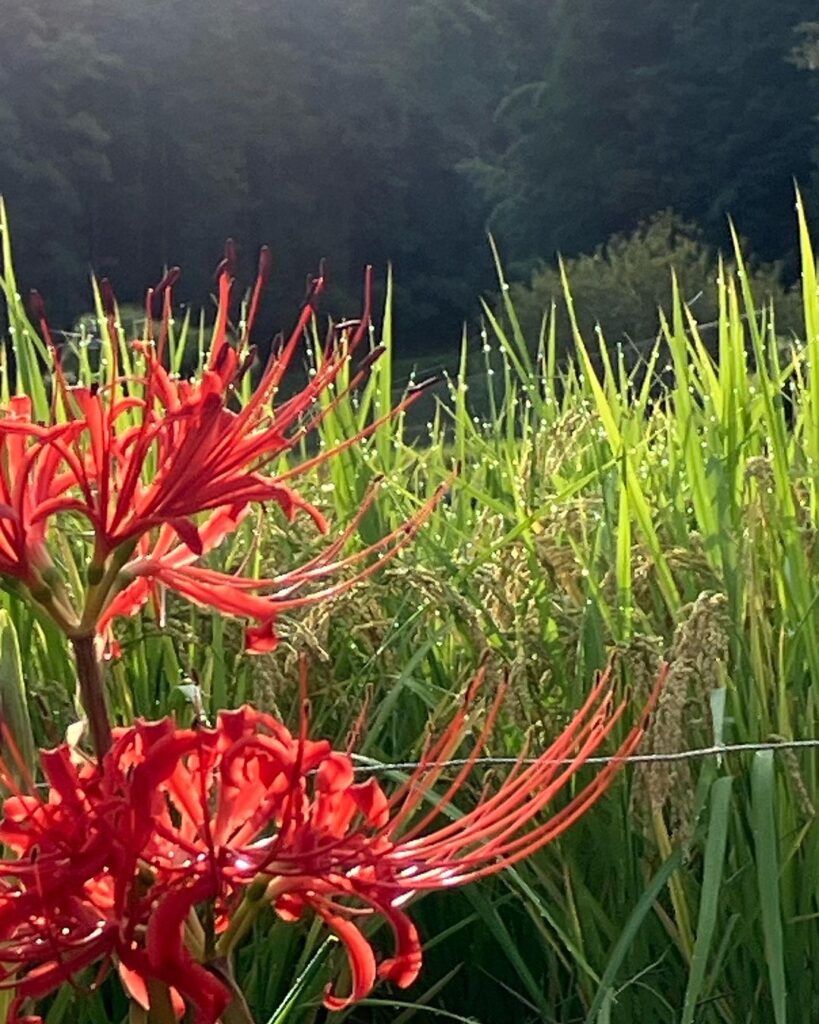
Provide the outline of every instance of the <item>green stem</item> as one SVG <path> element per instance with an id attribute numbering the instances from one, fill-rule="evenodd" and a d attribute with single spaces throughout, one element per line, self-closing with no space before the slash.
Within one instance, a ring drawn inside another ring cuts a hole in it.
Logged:
<path id="1" fill-rule="evenodd" d="M 254 904 L 244 900 L 237 909 L 231 920 L 227 930 L 220 937 L 217 943 L 215 952 L 217 956 L 228 957 L 241 939 L 246 935 L 259 911 L 261 904 Z"/>
<path id="2" fill-rule="evenodd" d="M 147 978 L 147 984 L 150 1007 L 148 1014 L 149 1024 L 177 1024 L 177 1019 L 171 999 L 169 986 L 152 978 Z"/>
<path id="3" fill-rule="evenodd" d="M 111 591 L 123 566 L 128 562 L 136 547 L 136 541 L 128 541 L 119 547 L 113 554 L 107 566 L 98 562 L 96 556 L 89 572 L 90 580 L 79 630 L 90 631 L 94 629 Z"/>
<path id="4" fill-rule="evenodd" d="M 229 926 L 221 935 L 216 945 L 216 957 L 228 959 L 239 941 L 246 935 L 262 908 L 272 902 L 276 895 L 276 882 L 268 876 L 259 875 L 248 889 L 244 898 L 231 918 Z"/>
<path id="5" fill-rule="evenodd" d="M 68 608 L 59 601 L 50 587 L 43 582 L 39 585 L 29 585 L 28 590 L 31 599 L 41 607 L 59 627 L 62 631 L 69 635 L 77 628 L 77 621 Z"/>
<path id="6" fill-rule="evenodd" d="M 94 635 L 71 638 L 75 656 L 81 700 L 87 716 L 93 746 L 97 757 L 100 761 L 111 746 L 112 737 L 106 702 L 104 683 L 100 665 L 94 647 Z"/>
<path id="7" fill-rule="evenodd" d="M 139 1004 L 132 1000 L 129 1005 L 128 1024 L 148 1024 L 148 1018 L 147 1011 L 142 1008 Z"/>
<path id="8" fill-rule="evenodd" d="M 693 954 L 694 937 L 685 893 L 678 872 L 675 871 L 669 879 L 669 888 L 678 934 L 678 944 L 686 962 L 690 965 Z M 663 816 L 659 811 L 655 811 L 652 815 L 656 838 L 660 852 L 664 861 L 670 858 L 673 851 L 670 837 L 667 830 Z"/>

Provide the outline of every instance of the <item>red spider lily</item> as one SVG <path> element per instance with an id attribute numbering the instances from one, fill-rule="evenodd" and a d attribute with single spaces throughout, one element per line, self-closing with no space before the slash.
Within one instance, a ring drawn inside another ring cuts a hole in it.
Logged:
<path id="1" fill-rule="evenodd" d="M 258 623 L 246 631 L 246 650 L 250 653 L 264 653 L 275 649 L 278 640 L 274 629 L 276 617 L 283 612 L 335 597 L 366 579 L 380 568 L 384 561 L 409 544 L 436 506 L 446 486 L 442 485 L 405 523 L 368 546 L 345 557 L 342 552 L 374 501 L 378 484 L 377 480 L 349 525 L 314 558 L 298 567 L 274 577 L 256 579 L 212 570 L 195 564 L 200 555 L 219 545 L 236 527 L 247 510 L 219 509 L 200 528 L 201 553 L 178 541 L 174 528 L 162 527 L 152 547 L 148 538 L 141 539 L 133 558 L 123 566 L 119 576 L 123 586 L 107 604 L 97 623 L 98 632 L 106 636 L 113 650 L 110 627 L 115 617 L 133 615 L 149 601 L 153 600 L 159 623 L 164 626 L 164 591 L 167 587 L 198 604 Z M 333 576 L 336 582 L 325 583 Z"/>
<path id="2" fill-rule="evenodd" d="M 83 426 L 61 452 L 75 475 L 78 493 L 59 497 L 39 510 L 42 517 L 57 511 L 76 511 L 88 517 L 96 533 L 96 560 L 102 564 L 109 554 L 157 527 L 169 524 L 184 542 L 200 552 L 202 544 L 192 517 L 217 508 L 242 508 L 250 502 L 276 502 L 290 519 L 299 508 L 309 513 L 323 531 L 328 527 L 322 516 L 279 477 L 264 476 L 263 469 L 299 441 L 326 413 L 309 414 L 319 396 L 326 393 L 363 339 L 370 321 L 370 277 L 368 272 L 364 314 L 352 336 L 329 346 L 321 366 L 301 391 L 278 406 L 272 403 L 314 312 L 314 299 L 323 291 L 324 277 L 315 278 L 291 338 L 274 353 L 249 401 L 236 412 L 230 407 L 234 385 L 242 369 L 239 352 L 228 344 L 227 328 L 231 281 L 226 272 L 220 275 L 217 317 L 207 365 L 199 381 L 174 380 L 162 364 L 163 343 L 140 345 L 145 359 L 145 378 L 127 380 L 128 394 L 123 397 L 118 379 L 101 388 L 63 387 L 63 399 L 75 422 Z M 164 334 L 170 313 L 171 286 L 166 286 Z M 123 427 L 119 421 L 127 412 L 136 423 Z M 346 441 L 344 448 L 366 435 L 366 431 Z M 358 374 L 350 386 L 360 383 L 367 369 Z M 324 452 L 318 462 L 331 457 L 334 452 Z"/>
<path id="3" fill-rule="evenodd" d="M 43 579 L 54 567 L 45 543 L 45 526 L 42 520 L 42 510 L 66 493 L 73 481 L 71 475 L 67 473 L 55 445 L 67 441 L 78 432 L 77 426 L 72 424 L 43 427 L 31 422 L 32 407 L 29 397 L 21 396 L 11 399 L 9 407 L 0 419 L 0 574 L 18 580 L 33 589 L 43 586 Z"/>
<path id="4" fill-rule="evenodd" d="M 142 806 L 134 803 L 135 792 L 114 764 L 106 772 L 90 762 L 75 763 L 70 750 L 66 747 L 40 754 L 49 794 L 43 798 L 35 786 L 4 801 L 0 840 L 18 856 L 0 861 L 0 987 L 14 987 L 17 994 L 7 1020 L 12 1024 L 37 1018 L 17 1017 L 26 1001 L 42 998 L 64 983 L 72 983 L 81 970 L 98 965 L 96 985 L 111 963 L 115 961 L 124 986 L 133 999 L 148 1009 L 148 981 L 160 981 L 168 986 L 170 999 L 181 1017 L 186 1001 L 197 1010 L 197 1020 L 215 1022 L 232 997 L 226 987 L 187 953 L 184 970 L 177 978 L 163 965 L 155 965 L 150 954 L 152 933 L 159 930 L 185 889 L 169 891 L 151 876 L 133 841 L 152 838 L 150 799 Z M 159 722 L 159 732 L 174 731 L 171 724 Z M 11 774 L 3 768 L 3 782 L 10 786 Z M 157 731 L 154 726 L 143 726 L 142 735 Z"/>
<path id="5" fill-rule="evenodd" d="M 100 766 L 76 760 L 66 747 L 42 755 L 49 796 L 16 794 L 5 802 L 0 838 L 17 856 L 0 862 L 0 960 L 5 984 L 17 987 L 19 1009 L 26 998 L 40 998 L 87 967 L 115 963 L 130 995 L 147 1008 L 149 980 L 169 987 L 179 1009 L 191 1005 L 200 1024 L 215 1024 L 233 995 L 205 962 L 209 955 L 228 956 L 262 906 L 270 903 L 282 919 L 293 920 L 312 909 L 346 946 L 353 983 L 347 996 L 326 991 L 325 1005 L 338 1010 L 367 996 L 379 977 L 407 987 L 417 976 L 423 962 L 419 936 L 403 906 L 421 892 L 464 884 L 515 864 L 561 834 L 601 796 L 641 737 L 665 671 L 647 706 L 608 764 L 547 819 L 537 820 L 611 734 L 626 709 L 614 701 L 612 671 L 604 672 L 574 719 L 543 755 L 520 759 L 496 792 L 486 791 L 473 809 L 457 815 L 451 803 L 472 771 L 499 712 L 502 686 L 471 751 L 452 781 L 436 794 L 446 761 L 464 741 L 474 699 L 485 677 L 482 669 L 446 731 L 426 748 L 414 773 L 389 797 L 373 777 L 358 782 L 352 757 L 307 737 L 306 699 L 297 736 L 271 716 L 246 707 L 220 714 L 215 728 L 178 729 L 170 719 L 115 730 L 113 745 Z M 384 918 L 394 933 L 395 954 L 379 963 L 360 926 L 373 918 Z M 217 934 L 207 939 L 191 918 L 200 904 L 212 904 Z"/>
<path id="6" fill-rule="evenodd" d="M 623 762 L 639 743 L 664 675 L 663 670 L 647 707 L 612 759 L 596 776 L 550 817 L 538 824 L 537 817 L 557 796 L 608 737 L 625 711 L 625 702 L 614 705 L 611 669 L 604 673 L 571 723 L 546 751 L 529 763 L 522 757 L 495 793 L 485 793 L 475 808 L 436 828 L 436 823 L 469 776 L 494 723 L 504 695 L 501 687 L 472 752 L 444 792 L 429 804 L 442 773 L 441 762 L 452 756 L 463 738 L 469 706 L 484 677 L 483 669 L 471 688 L 465 705 L 438 740 L 428 747 L 411 777 L 389 798 L 373 777 L 356 783 L 354 765 L 346 755 L 328 753 L 319 766 L 308 797 L 295 787 L 274 835 L 250 841 L 239 854 L 242 869 L 270 879 L 266 895 L 283 919 L 296 919 L 308 908 L 318 914 L 346 946 L 353 983 L 349 995 L 324 994 L 327 1007 L 339 1010 L 367 996 L 379 976 L 405 988 L 417 978 L 423 960 L 417 931 L 402 907 L 420 892 L 462 885 L 514 865 L 559 836 L 603 794 Z M 358 925 L 374 915 L 388 921 L 394 936 L 395 954 L 377 966 L 373 950 Z"/>
<path id="7" fill-rule="evenodd" d="M 248 339 L 270 268 L 269 252 L 263 251 L 249 314 L 236 346 L 229 339 L 230 272 L 235 263 L 235 246 L 230 242 L 218 274 L 219 296 L 211 347 L 199 380 L 176 380 L 164 366 L 177 268 L 170 270 L 148 298 L 148 342 L 135 343 L 142 372 L 119 373 L 127 352 L 120 346 L 115 296 L 106 281 L 99 291 L 108 320 L 110 368 L 100 365 L 101 385 L 69 387 L 49 331 L 42 299 L 34 292 L 31 306 L 55 364 L 50 428 L 33 423 L 25 399 L 18 400 L 4 419 L 0 411 L 0 442 L 7 458 L 0 465 L 0 578 L 21 580 L 21 593 L 45 608 L 73 643 L 77 664 L 79 689 L 97 756 L 105 754 L 111 737 L 103 684 L 94 641 L 118 614 L 134 613 L 151 596 L 159 606 L 168 586 L 193 601 L 250 620 L 246 649 L 255 654 L 275 648 L 274 621 L 280 611 L 329 598 L 368 576 L 376 566 L 363 564 L 368 556 L 390 557 L 405 545 L 433 508 L 429 502 L 404 526 L 355 556 L 344 557 L 337 541 L 305 566 L 269 579 L 255 580 L 213 571 L 194 562 L 235 528 L 252 503 L 277 503 L 289 521 L 304 510 L 323 534 L 329 527 L 321 513 L 291 488 L 291 481 L 362 440 L 418 397 L 420 386 L 393 409 L 352 436 L 285 471 L 271 474 L 270 465 L 301 442 L 367 375 L 380 350 L 372 350 L 352 373 L 345 373 L 351 358 L 368 334 L 371 305 L 371 271 L 367 269 L 363 316 L 334 330 L 308 383 L 291 397 L 279 402 L 278 391 L 315 310 L 314 304 L 324 285 L 323 272 L 312 281 L 296 327 L 287 341 L 275 345 L 257 386 L 243 404 L 237 401 L 238 386 L 253 360 Z M 84 516 L 93 527 L 93 553 L 84 561 L 71 554 L 79 570 L 68 585 L 50 558 L 46 544 L 48 525 L 58 515 Z M 162 319 L 156 344 L 150 317 L 155 301 L 161 301 Z M 334 572 L 347 573 L 346 579 L 320 586 Z M 77 594 L 77 578 L 88 584 Z"/>
<path id="8" fill-rule="evenodd" d="M 236 405 L 236 388 L 250 361 L 249 335 L 270 270 L 270 251 L 263 250 L 247 319 L 236 347 L 228 339 L 231 269 L 235 263 L 235 246 L 230 242 L 218 273 L 219 299 L 211 346 L 200 380 L 175 380 L 163 363 L 171 316 L 172 288 L 180 273 L 174 267 L 148 297 L 149 314 L 159 300 L 163 311 L 158 340 L 134 344 L 145 366 L 141 374 L 119 376 L 115 297 L 107 281 L 100 286 L 115 364 L 106 383 L 98 387 L 68 387 L 50 334 L 42 302 L 36 294 L 32 305 L 55 363 L 54 411 L 60 405 L 69 422 L 46 430 L 20 415 L 0 421 L 9 434 L 8 495 L 22 501 L 24 516 L 0 511 L 0 574 L 7 532 L 10 564 L 73 639 L 107 631 L 116 615 L 133 613 L 151 597 L 160 608 L 165 588 L 172 588 L 195 602 L 251 620 L 247 649 L 255 654 L 275 647 L 274 619 L 282 610 L 329 597 L 367 575 L 374 567 L 360 568 L 336 585 L 310 590 L 309 586 L 354 564 L 341 556 L 341 544 L 332 541 L 318 558 L 297 571 L 261 581 L 217 573 L 194 563 L 233 531 L 253 503 L 274 502 L 290 521 L 300 510 L 309 515 L 323 534 L 330 528 L 321 513 L 292 489 L 291 480 L 352 446 L 417 397 L 418 389 L 396 408 L 355 435 L 284 472 L 269 474 L 269 466 L 312 431 L 344 396 L 363 382 L 380 351 L 371 352 L 350 376 L 340 394 L 333 386 L 366 336 L 370 321 L 371 273 L 367 271 L 362 317 L 333 332 L 316 371 L 300 391 L 280 403 L 277 394 L 307 327 L 324 284 L 323 272 L 312 281 L 303 308 L 289 340 L 276 344 L 258 385 L 244 405 Z M 87 573 L 89 587 L 80 609 L 59 606 L 61 593 L 43 586 L 31 569 L 38 557 L 47 569 L 51 567 L 45 542 L 47 525 L 55 515 L 77 513 L 91 521 L 95 547 Z M 401 549 L 432 509 L 428 504 L 401 529 L 354 557 L 360 567 L 368 555 L 390 556 Z M 35 480 L 30 465 L 41 471 Z M 22 452 L 34 452 L 25 462 Z"/>
<path id="9" fill-rule="evenodd" d="M 195 1007 L 200 1021 L 214 1024 L 231 995 L 201 961 L 207 946 L 190 933 L 191 914 L 205 901 L 215 906 L 216 953 L 228 955 L 259 909 L 269 902 L 283 919 L 293 920 L 312 909 L 346 946 L 353 981 L 349 994 L 325 993 L 326 1006 L 339 1010 L 368 995 L 378 976 L 405 987 L 417 977 L 422 961 L 420 939 L 403 906 L 423 891 L 459 886 L 514 865 L 562 833 L 600 797 L 640 739 L 657 692 L 610 762 L 545 820 L 537 820 L 611 734 L 626 708 L 614 702 L 612 672 L 604 673 L 571 723 L 543 754 L 530 760 L 522 757 L 495 792 L 486 791 L 473 809 L 457 815 L 451 804 L 472 770 L 497 716 L 504 691 L 500 689 L 471 752 L 451 782 L 436 795 L 445 762 L 464 740 L 474 698 L 484 679 L 483 669 L 447 729 L 425 751 L 409 779 L 389 797 L 373 777 L 358 782 L 352 757 L 308 738 L 306 709 L 296 737 L 274 718 L 247 707 L 220 715 L 216 728 L 176 729 L 171 719 L 118 730 L 101 768 L 76 768 L 64 749 L 43 756 L 51 791 L 47 802 L 21 795 L 8 800 L 0 836 L 19 856 L 0 864 L 0 960 L 21 994 L 38 997 L 90 964 L 115 959 L 132 996 L 146 1003 L 148 977 L 173 988 L 178 999 Z M 379 963 L 360 926 L 374 917 L 385 919 L 395 936 L 395 954 Z"/>

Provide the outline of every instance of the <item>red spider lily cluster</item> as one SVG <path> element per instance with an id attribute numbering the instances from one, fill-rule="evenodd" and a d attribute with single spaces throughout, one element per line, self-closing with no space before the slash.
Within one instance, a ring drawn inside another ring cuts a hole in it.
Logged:
<path id="1" fill-rule="evenodd" d="M 425 751 L 410 778 L 389 795 L 372 776 L 358 782 L 352 756 L 308 738 L 306 709 L 296 736 L 274 718 L 247 707 L 220 714 L 215 728 L 180 729 L 170 719 L 115 730 L 112 747 L 99 764 L 65 747 L 41 754 L 47 796 L 32 787 L 5 800 L 0 839 L 16 856 L 0 862 L 0 962 L 4 984 L 17 988 L 11 1024 L 29 1000 L 37 1000 L 89 968 L 94 983 L 115 966 L 130 997 L 145 1008 L 158 984 L 179 1015 L 190 1007 L 198 1024 L 215 1024 L 237 994 L 213 965 L 225 959 L 264 906 L 289 922 L 310 911 L 319 916 L 347 949 L 351 982 L 347 994 L 327 990 L 324 1004 L 340 1010 L 368 995 L 379 976 L 404 988 L 415 980 L 422 965 L 421 942 L 405 907 L 418 893 L 465 884 L 513 865 L 562 833 L 602 794 L 642 736 L 648 708 L 608 764 L 546 819 L 538 819 L 613 732 L 626 707 L 614 701 L 611 670 L 603 674 L 572 722 L 544 753 L 532 760 L 521 759 L 498 789 L 486 792 L 473 809 L 457 815 L 452 801 L 471 773 L 498 712 L 503 687 L 495 698 L 471 753 L 455 777 L 436 794 L 444 762 L 463 742 L 482 670 L 450 726 Z M 388 922 L 395 949 L 380 962 L 361 928 L 374 917 Z"/>
<path id="2" fill-rule="evenodd" d="M 308 737 L 306 682 L 298 732 L 249 707 L 221 712 L 215 727 L 178 728 L 172 718 L 111 729 L 98 655 L 104 641 L 114 651 L 112 623 L 152 602 L 162 623 L 166 587 L 199 604 L 248 620 L 246 648 L 256 654 L 276 647 L 275 620 L 283 611 L 330 598 L 365 578 L 409 542 L 440 499 L 440 489 L 405 524 L 363 549 L 347 550 L 374 498 L 374 483 L 352 521 L 305 564 L 262 579 L 224 573 L 202 562 L 257 505 L 276 505 L 289 522 L 301 511 L 327 534 L 324 516 L 292 488 L 293 481 L 376 430 L 383 420 L 282 472 L 273 469 L 350 391 L 360 386 L 380 352 L 365 346 L 370 319 L 370 274 L 361 318 L 333 330 L 308 384 L 284 400 L 279 393 L 324 285 L 323 273 L 314 279 L 292 335 L 275 343 L 255 389 L 237 395 L 255 357 L 249 339 L 271 262 L 264 249 L 245 321 L 237 332 L 229 327 L 235 249 L 230 242 L 218 271 L 218 304 L 210 351 L 198 377 L 180 380 L 167 367 L 173 289 L 179 271 L 171 269 L 147 298 L 148 337 L 128 348 L 120 342 L 115 297 L 105 281 L 100 290 L 108 321 L 109 363 L 94 386 L 69 384 L 37 294 L 32 306 L 53 362 L 50 416 L 40 423 L 24 395 L 0 409 L 0 583 L 49 614 L 74 645 L 80 695 L 88 717 L 95 757 L 67 745 L 41 754 L 42 785 L 19 756 L 0 766 L 0 784 L 6 792 L 0 826 L 0 987 L 16 991 L 7 1024 L 40 1021 L 27 1010 L 65 983 L 93 987 L 115 970 L 134 1005 L 165 1021 L 188 1014 L 198 1024 L 251 1020 L 230 972 L 231 955 L 265 908 L 287 922 L 315 914 L 346 948 L 349 978 L 327 987 L 325 1005 L 338 1011 L 368 996 L 379 977 L 405 988 L 421 970 L 423 947 L 406 905 L 425 891 L 462 885 L 514 865 L 562 833 L 599 798 L 642 736 L 657 690 L 606 766 L 584 785 L 574 778 L 618 726 L 626 705 L 615 701 L 611 669 L 603 673 L 575 718 L 544 754 L 518 760 L 506 779 L 465 811 L 460 796 L 499 713 L 502 685 L 454 778 L 444 781 L 445 765 L 469 736 L 475 697 L 487 673 L 482 668 L 460 710 L 402 785 L 387 793 L 373 775 L 359 776 L 354 757 Z M 61 527 L 78 520 L 87 535 L 76 573 L 65 574 Z M 372 920 L 386 922 L 393 936 L 390 954 L 379 959 L 369 937 Z M 15 751 L 14 738 L 0 721 L 4 749 Z M 366 350 L 355 371 L 346 370 L 362 346 Z"/>
<path id="3" fill-rule="evenodd" d="M 267 652 L 275 647 L 274 619 L 282 610 L 327 597 L 366 576 L 369 555 L 393 553 L 406 543 L 434 505 L 429 502 L 405 527 L 343 563 L 347 578 L 313 596 L 305 591 L 339 571 L 343 543 L 333 543 L 307 566 L 267 579 L 246 579 L 204 568 L 198 561 L 236 528 L 253 503 L 275 503 L 290 521 L 300 510 L 310 516 L 322 533 L 329 528 L 322 514 L 290 487 L 292 479 L 354 444 L 376 428 L 379 423 L 283 473 L 270 473 L 270 466 L 302 440 L 339 400 L 338 394 L 316 408 L 318 398 L 327 396 L 367 335 L 370 318 L 370 280 L 368 275 L 362 318 L 331 335 L 316 372 L 294 396 L 278 402 L 278 391 L 315 310 L 314 304 L 324 285 L 323 274 L 312 281 L 302 312 L 289 339 L 277 342 L 248 402 L 236 401 L 236 386 L 254 360 L 249 335 L 269 270 L 269 255 L 265 249 L 245 326 L 234 343 L 228 336 L 232 261 L 226 257 L 220 270 L 218 307 L 208 359 L 197 380 L 176 379 L 165 366 L 172 289 L 179 272 L 170 272 L 148 297 L 149 312 L 159 302 L 164 312 L 157 338 L 133 344 L 134 369 L 122 375 L 115 303 L 109 287 L 102 288 L 108 315 L 112 366 L 105 380 L 94 386 L 68 385 L 38 295 L 32 304 L 55 363 L 51 425 L 34 422 L 28 398 L 16 398 L 0 416 L 0 575 L 45 609 L 70 637 L 107 634 L 115 616 L 132 614 L 152 598 L 160 611 L 165 587 L 176 590 L 192 601 L 254 622 L 246 635 L 249 653 Z M 48 546 L 48 532 L 59 516 L 80 516 L 93 531 L 93 546 L 86 569 L 88 588 L 81 601 L 68 590 Z M 348 391 L 360 385 L 379 352 L 369 352 L 345 386 Z"/>
<path id="4" fill-rule="evenodd" d="M 375 496 L 371 487 L 354 522 L 307 564 L 264 579 L 220 572 L 200 561 L 235 530 L 254 504 L 278 505 L 289 522 L 302 510 L 324 534 L 329 528 L 321 512 L 292 489 L 291 481 L 360 441 L 417 396 L 418 390 L 379 420 L 336 445 L 279 472 L 271 472 L 366 376 L 381 351 L 368 349 L 355 371 L 347 370 L 369 333 L 371 276 L 368 270 L 362 317 L 331 331 L 315 372 L 291 397 L 280 399 L 279 389 L 315 312 L 315 302 L 324 287 L 323 273 L 312 280 L 297 324 L 288 340 L 277 339 L 255 389 L 241 402 L 238 387 L 256 359 L 249 339 L 270 267 L 269 251 L 263 250 L 247 318 L 239 331 L 229 331 L 235 250 L 231 242 L 218 272 L 218 304 L 211 345 L 200 374 L 192 379 L 180 379 L 167 368 L 173 289 L 180 272 L 171 270 L 147 297 L 148 337 L 128 347 L 121 343 L 115 297 L 106 281 L 100 292 L 107 316 L 108 362 L 101 361 L 96 383 L 70 386 L 52 339 L 41 298 L 33 292 L 32 307 L 53 362 L 50 423 L 34 422 L 29 398 L 17 397 L 0 414 L 0 583 L 47 612 L 74 644 L 79 688 L 97 755 L 104 753 L 111 741 L 96 641 L 106 641 L 111 655 L 118 653 L 111 626 L 117 616 L 132 615 L 152 600 L 160 622 L 164 621 L 164 594 L 168 587 L 194 602 L 250 621 L 245 643 L 248 653 L 267 653 L 276 647 L 275 621 L 280 612 L 327 599 L 360 582 L 408 543 L 435 506 L 440 490 L 403 526 L 353 555 L 343 551 Z M 74 559 L 79 571 L 68 578 L 48 545 L 54 536 L 64 545 L 66 520 L 77 520 L 92 539 Z M 163 312 L 156 338 L 151 316 L 158 305 Z"/>

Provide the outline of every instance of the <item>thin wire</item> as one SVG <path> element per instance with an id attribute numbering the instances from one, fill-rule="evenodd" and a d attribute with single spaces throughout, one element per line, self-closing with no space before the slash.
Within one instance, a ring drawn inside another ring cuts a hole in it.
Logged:
<path id="1" fill-rule="evenodd" d="M 615 755 L 600 755 L 587 758 L 583 763 L 602 765 L 616 761 L 624 763 L 651 763 L 674 762 L 703 759 L 711 757 L 721 757 L 728 754 L 769 751 L 776 752 L 791 750 L 819 748 L 819 739 L 803 739 L 773 742 L 757 742 L 717 745 L 674 752 L 635 754 L 623 757 Z M 353 754 L 351 758 L 358 763 L 354 768 L 355 773 L 372 775 L 400 771 L 410 771 L 422 766 L 440 769 L 463 767 L 468 764 L 479 766 L 513 766 L 517 764 L 532 764 L 540 760 L 537 756 L 518 758 L 509 756 L 468 758 L 455 758 L 428 764 L 417 761 L 406 761 L 389 763 Z M 574 764 L 575 758 L 563 758 L 545 762 L 560 765 Z"/>
<path id="2" fill-rule="evenodd" d="M 771 751 L 775 753 L 789 750 L 812 749 L 819 748 L 819 738 L 773 742 L 758 742 L 717 745 L 680 751 L 646 754 L 637 754 L 621 757 L 614 755 L 599 755 L 586 758 L 583 765 L 603 765 L 616 761 L 625 764 L 666 763 L 720 757 L 728 754 Z M 351 753 L 350 758 L 356 763 L 353 768 L 354 774 L 372 776 L 400 772 L 412 771 L 422 766 L 430 770 L 435 769 L 461 768 L 468 764 L 488 767 L 526 765 L 536 763 L 541 759 L 535 756 L 521 758 L 510 756 L 486 756 L 475 758 L 453 758 L 442 761 L 429 763 L 416 761 L 384 762 Z M 569 765 L 575 763 L 576 759 L 568 757 L 544 762 L 559 765 Z M 45 790 L 49 788 L 46 782 L 37 782 L 35 788 Z M 307 774 L 315 775 L 315 769 Z"/>

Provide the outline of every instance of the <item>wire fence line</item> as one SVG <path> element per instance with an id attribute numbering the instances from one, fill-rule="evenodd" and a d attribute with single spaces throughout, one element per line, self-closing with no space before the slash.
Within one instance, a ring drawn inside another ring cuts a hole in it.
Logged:
<path id="1" fill-rule="evenodd" d="M 712 757 L 718 758 L 730 754 L 791 751 L 807 749 L 819 749 L 819 739 L 799 739 L 771 742 L 757 742 L 722 744 L 673 752 L 639 753 L 621 757 L 616 755 L 597 755 L 586 758 L 582 764 L 601 765 L 617 762 L 633 764 L 643 764 L 700 760 Z M 526 765 L 540 761 L 540 757 L 485 756 L 474 758 L 463 757 L 430 762 L 416 761 L 384 762 L 353 753 L 354 771 L 358 774 L 373 775 L 401 771 L 412 771 L 420 767 L 435 769 L 462 768 L 468 765 L 488 767 Z M 549 762 L 558 765 L 569 765 L 576 762 L 577 758 L 565 757 Z"/>

